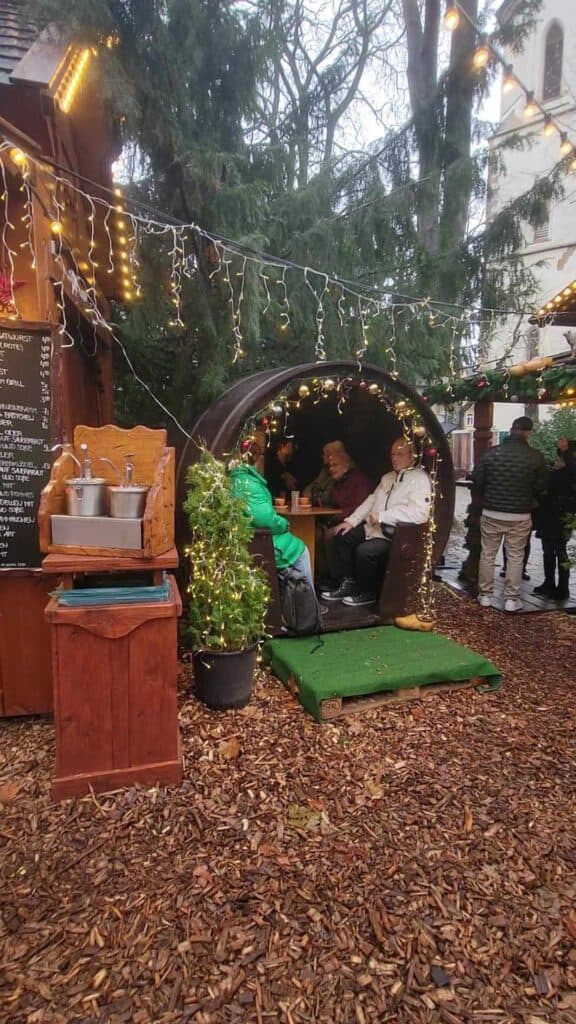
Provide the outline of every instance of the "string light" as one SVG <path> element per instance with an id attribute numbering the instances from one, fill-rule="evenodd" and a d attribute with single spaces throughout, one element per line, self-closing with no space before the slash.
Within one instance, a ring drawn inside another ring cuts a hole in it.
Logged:
<path id="1" fill-rule="evenodd" d="M 25 166 L 27 162 L 27 158 L 25 153 L 21 150 L 15 147 L 10 149 L 9 154 L 12 161 L 19 167 Z"/>
<path id="2" fill-rule="evenodd" d="M 356 313 L 362 339 L 355 355 L 361 360 L 369 348 L 371 319 L 380 318 L 380 330 L 386 334 L 389 325 L 386 353 L 390 361 L 390 374 L 396 378 L 396 316 L 420 319 L 426 329 L 449 328 L 452 333 L 450 362 L 453 366 L 456 336 L 472 324 L 492 323 L 492 314 L 504 311 L 476 309 L 471 317 L 466 309 L 451 315 L 443 306 L 454 305 L 431 299 L 400 298 L 385 305 L 380 298 L 373 298 L 349 283 L 309 267 L 302 267 L 259 253 L 246 252 L 239 243 L 222 241 L 194 224 L 176 226 L 155 220 L 139 212 L 127 214 L 123 208 L 119 224 L 118 200 L 122 197 L 121 189 L 115 188 L 112 202 L 85 192 L 69 179 L 53 174 L 50 183 L 61 189 L 64 194 L 72 193 L 89 206 L 90 243 L 87 258 L 75 263 L 79 274 L 84 273 L 89 284 L 95 286 L 99 261 L 111 274 L 118 270 L 122 296 L 129 303 L 142 294 L 136 279 L 137 259 L 140 243 L 139 236 L 142 232 L 173 242 L 169 254 L 171 258 L 170 292 L 176 318 L 171 323 L 183 326 L 180 303 L 183 276 L 190 277 L 197 266 L 193 254 L 186 254 L 186 232 L 194 232 L 203 243 L 209 242 L 219 260 L 208 277 L 222 274 L 230 292 L 235 361 L 244 355 L 241 320 L 244 301 L 245 275 L 250 266 L 256 267 L 266 294 L 264 314 L 269 311 L 272 301 L 271 281 L 282 290 L 278 330 L 284 332 L 290 326 L 290 303 L 286 277 L 288 269 L 302 272 L 316 303 L 315 319 L 316 333 L 315 353 L 318 361 L 326 359 L 324 329 L 328 296 L 334 286 L 334 298 L 331 303 L 342 326 Z M 106 236 L 107 256 L 98 261 L 94 259 L 96 221 L 97 215 Z M 55 236 L 61 236 L 64 230 L 65 206 L 58 201 L 52 227 Z M 61 245 L 55 253 L 60 266 L 62 284 L 69 272 L 63 262 L 63 251 Z M 236 259 L 240 268 L 235 274 L 240 287 L 234 288 L 229 268 Z M 46 165 L 24 154 L 26 160 L 36 167 L 46 177 Z M 114 223 L 119 234 L 111 228 L 110 216 L 114 217 Z M 66 259 L 72 257 L 72 250 L 66 248 Z M 482 314 L 490 317 L 482 321 Z"/>
<path id="3" fill-rule="evenodd" d="M 477 47 L 473 55 L 472 62 L 475 70 L 479 71 L 485 68 L 491 59 L 491 50 L 488 44 L 486 36 L 481 36 Z"/>
<path id="4" fill-rule="evenodd" d="M 449 3 L 448 4 L 444 13 L 443 23 L 446 30 L 451 32 L 457 29 L 460 23 L 460 16 L 457 7 Z"/>
<path id="5" fill-rule="evenodd" d="M 528 119 L 537 115 L 539 109 L 534 97 L 534 93 L 532 90 L 528 90 L 525 95 L 525 104 L 523 112 L 524 117 Z"/>
<path id="6" fill-rule="evenodd" d="M 564 157 L 573 152 L 574 146 L 551 116 L 535 98 L 534 91 L 526 88 L 514 73 L 512 64 L 506 62 L 503 56 L 480 29 L 478 25 L 465 9 L 461 7 L 455 0 L 447 0 L 447 4 L 444 19 L 445 28 L 450 31 L 457 27 L 461 14 L 476 33 L 478 38 L 478 42 L 472 60 L 473 68 L 478 71 L 482 70 L 492 58 L 496 59 L 503 67 L 502 93 L 506 94 L 519 87 L 524 90 L 525 96 L 524 117 L 531 119 L 541 113 L 544 119 L 543 134 L 550 137 L 556 130 L 560 133 L 564 148 L 560 151 Z"/>
<path id="7" fill-rule="evenodd" d="M 76 95 L 88 66 L 92 51 L 89 47 L 84 49 L 76 53 L 61 84 L 58 89 L 55 97 L 63 113 L 69 113 Z"/>

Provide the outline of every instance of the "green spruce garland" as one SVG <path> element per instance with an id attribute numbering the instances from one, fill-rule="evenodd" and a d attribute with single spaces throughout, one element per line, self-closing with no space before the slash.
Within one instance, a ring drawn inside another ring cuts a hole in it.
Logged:
<path id="1" fill-rule="evenodd" d="M 270 594 L 267 578 L 262 569 L 256 567 L 248 548 L 253 532 L 242 501 L 232 494 L 225 465 L 207 451 L 203 451 L 199 461 L 189 469 L 187 480 L 189 488 L 184 506 L 190 530 L 190 541 L 185 550 L 190 562 L 191 574 L 188 590 L 188 634 L 194 651 L 242 651 L 263 638 L 265 616 Z"/>
<path id="2" fill-rule="evenodd" d="M 576 400 L 576 364 L 572 364 L 548 368 L 539 373 L 527 373 L 521 376 L 512 376 L 509 371 L 497 370 L 488 371 L 466 378 L 454 378 L 434 383 L 423 390 L 423 395 L 431 405 L 438 404 L 451 405 L 456 403 L 486 401 L 491 402 L 523 401 L 562 402 L 570 403 Z"/>

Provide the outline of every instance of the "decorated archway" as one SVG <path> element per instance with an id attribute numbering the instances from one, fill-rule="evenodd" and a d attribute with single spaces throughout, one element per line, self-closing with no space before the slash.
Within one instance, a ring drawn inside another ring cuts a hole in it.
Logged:
<path id="1" fill-rule="evenodd" d="M 286 369 L 264 371 L 240 380 L 214 402 L 197 420 L 180 459 L 177 484 L 180 506 L 185 492 L 187 467 L 198 458 L 199 446 L 204 446 L 218 457 L 225 458 L 234 454 L 243 438 L 256 429 L 262 430 L 271 444 L 275 434 L 288 433 L 298 440 L 302 469 L 312 477 L 319 466 L 321 447 L 327 440 L 342 439 L 358 463 L 376 482 L 390 468 L 389 453 L 392 440 L 404 434 L 414 440 L 424 466 L 435 473 L 436 495 L 434 514 L 433 561 L 437 560 L 443 551 L 452 526 L 455 488 L 451 452 L 439 422 L 425 399 L 413 389 L 376 366 L 349 361 L 304 364 Z"/>

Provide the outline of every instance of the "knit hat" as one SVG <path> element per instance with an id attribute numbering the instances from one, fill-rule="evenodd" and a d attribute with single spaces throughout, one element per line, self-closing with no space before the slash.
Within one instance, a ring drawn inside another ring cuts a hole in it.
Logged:
<path id="1" fill-rule="evenodd" d="M 533 428 L 533 423 L 532 419 L 526 416 L 522 416 L 515 419 L 512 424 L 511 429 L 512 431 L 525 432 L 530 432 Z"/>

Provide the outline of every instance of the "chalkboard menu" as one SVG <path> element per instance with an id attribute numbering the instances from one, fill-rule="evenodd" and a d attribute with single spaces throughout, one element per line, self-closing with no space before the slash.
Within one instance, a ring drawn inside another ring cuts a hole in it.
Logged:
<path id="1" fill-rule="evenodd" d="M 41 559 L 38 543 L 37 513 L 41 491 L 48 479 L 50 466 L 48 451 L 50 442 L 50 368 L 52 339 L 49 326 L 0 325 L 0 568 L 37 567 Z"/>

